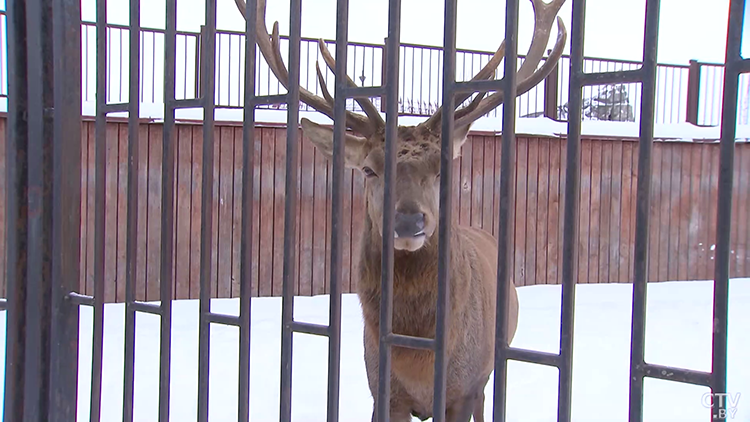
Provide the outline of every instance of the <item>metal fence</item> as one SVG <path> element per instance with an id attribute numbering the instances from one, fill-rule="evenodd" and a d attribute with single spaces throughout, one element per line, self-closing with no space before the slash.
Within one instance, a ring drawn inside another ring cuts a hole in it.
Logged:
<path id="1" fill-rule="evenodd" d="M 5 421 L 75 421 L 78 374 L 78 306 L 94 306 L 91 421 L 99 421 L 103 330 L 103 247 L 96 248 L 94 296 L 83 296 L 76 291 L 79 268 L 82 64 L 79 0 L 9 0 L 8 63 L 9 72 L 8 167 L 8 277 Z M 637 83 L 641 86 L 635 231 L 629 421 L 643 421 L 643 388 L 645 377 L 709 386 L 714 394 L 726 394 L 727 360 L 728 292 L 733 176 L 739 74 L 750 72 L 750 62 L 739 57 L 745 1 L 731 0 L 722 104 L 714 282 L 714 308 L 711 373 L 649 364 L 644 361 L 650 182 L 657 81 L 656 53 L 660 0 L 646 0 L 644 64 L 638 69 L 586 74 L 582 55 L 585 1 L 573 2 L 570 70 L 566 181 L 564 192 L 561 338 L 559 354 L 508 347 L 508 292 L 498 287 L 494 350 L 494 421 L 505 421 L 505 387 L 508 359 L 559 368 L 558 421 L 571 421 L 573 326 L 575 299 L 583 87 L 604 83 Z M 338 421 L 341 320 L 341 188 L 344 171 L 345 98 L 386 95 L 383 189 L 383 233 L 393 233 L 395 228 L 398 113 L 400 0 L 389 0 L 386 84 L 372 88 L 350 87 L 342 77 L 335 80 L 333 145 L 330 326 L 295 321 L 292 276 L 295 266 L 293 242 L 298 149 L 301 44 L 301 0 L 291 0 L 290 89 L 286 95 L 256 96 L 253 89 L 244 91 L 243 145 L 253 144 L 255 108 L 260 103 L 283 103 L 288 105 L 284 235 L 280 421 L 291 421 L 293 333 L 328 336 L 328 421 Z M 455 97 L 472 90 L 494 88 L 514 99 L 516 92 L 516 44 L 509 42 L 503 80 L 456 82 L 456 0 L 446 0 L 443 74 L 451 76 L 442 81 L 443 118 L 440 133 L 440 196 L 436 302 L 421 302 L 434 309 L 435 324 L 434 339 L 394 334 L 394 237 L 383 237 L 379 300 L 378 372 L 373 421 L 389 421 L 392 347 L 423 349 L 434 355 L 434 386 L 428 406 L 414 411 L 433 414 L 434 422 L 468 420 L 466 409 L 453 409 L 447 401 L 449 314 L 452 299 L 448 285 L 451 244 L 452 158 Z M 123 420 L 132 422 L 136 312 L 160 316 L 159 421 L 169 420 L 172 272 L 173 242 L 161 241 L 160 304 L 134 301 L 135 241 L 138 227 L 137 202 L 139 101 L 111 102 L 99 95 L 96 116 L 96 180 L 103 180 L 107 155 L 105 119 L 110 112 L 128 111 L 128 177 L 125 354 Z M 203 245 L 211 245 L 214 150 L 215 78 L 201 78 L 204 97 L 176 100 L 176 0 L 168 0 L 164 58 L 165 116 L 163 140 L 161 239 L 172 239 L 175 171 L 174 113 L 177 108 L 200 107 L 204 109 L 201 235 Z M 249 259 L 242 261 L 239 316 L 213 313 L 209 303 L 210 248 L 201 248 L 198 421 L 208 421 L 209 340 L 213 324 L 239 328 L 239 421 L 248 421 L 250 328 Z M 501 115 L 504 125 L 501 144 L 500 204 L 510 204 L 513 191 L 515 102 L 509 102 Z M 128 99 L 140 96 L 142 55 L 139 40 L 139 0 L 130 1 Z M 512 209 L 499 208 L 497 285 L 508 284 Z M 241 255 L 250 257 L 253 171 L 242 171 Z M 106 0 L 98 0 L 96 83 L 98 92 L 106 91 Z M 204 72 L 215 68 L 216 1 L 207 0 Z M 111 229 L 104 224 L 105 185 L 96 183 L 95 240 L 101 246 Z M 347 45 L 348 1 L 337 1 L 337 45 Z M 507 1 L 505 39 L 517 39 L 519 0 Z M 244 85 L 255 86 L 256 49 L 246 47 Z M 255 44 L 255 0 L 247 6 L 246 38 Z M 348 48 L 336 51 L 336 73 L 343 74 L 347 64 Z M 243 148 L 243 169 L 251 168 L 253 148 Z M 712 412 L 725 410 L 726 403 L 717 402 Z M 712 420 L 725 419 L 715 412 Z"/>
<path id="2" fill-rule="evenodd" d="M 658 64 L 655 122 L 659 124 L 690 123 L 705 126 L 716 126 L 720 122 L 724 65 L 696 62 L 693 71 L 697 71 L 699 84 L 689 85 L 691 65 Z M 442 100 L 442 47 L 403 43 L 399 47 L 399 113 L 403 115 L 430 116 L 437 108 Z M 242 109 L 244 99 L 244 32 L 217 30 L 216 48 L 215 95 L 217 107 Z M 582 120 L 599 120 L 635 121 L 639 115 L 641 88 L 634 82 L 584 87 Z M 543 85 L 537 86 L 517 99 L 516 110 L 519 117 L 545 116 L 565 121 L 568 114 L 569 56 L 563 56 L 557 69 Z M 163 99 L 163 80 L 164 29 L 140 28 L 140 68 L 139 100 L 145 103 L 161 103 Z M 128 26 L 108 24 L 107 79 L 107 102 L 128 102 Z M 176 56 L 176 99 L 185 99 L 198 97 L 200 73 L 201 32 L 177 31 Z M 384 45 L 349 42 L 347 72 L 361 87 L 379 86 L 382 82 Z M 94 103 L 96 92 L 96 30 L 94 22 L 83 22 L 82 30 L 83 101 Z M 301 37 L 301 86 L 319 95 L 320 89 L 316 79 L 315 63 L 321 61 L 316 39 Z M 457 80 L 466 81 L 489 60 L 493 52 L 457 49 Z M 637 69 L 643 64 L 635 61 L 599 58 L 584 58 L 584 71 L 589 72 L 606 72 Z M 257 62 L 256 67 L 256 95 L 272 95 L 286 93 L 284 89 L 273 76 L 265 62 Z M 7 97 L 7 44 L 5 12 L 0 12 L 0 97 Z M 737 124 L 750 125 L 750 76 L 741 75 Z M 333 74 L 324 65 L 321 69 L 327 84 L 333 83 Z M 288 51 L 288 36 L 281 36 L 281 51 L 284 58 Z M 349 100 L 346 109 L 361 111 L 356 102 Z M 259 105 L 260 109 L 284 108 L 283 104 Z M 488 114 L 497 117 L 503 112 L 501 106 Z M 372 98 L 376 105 L 385 111 L 380 98 Z M 325 40 L 330 49 L 335 52 L 334 40 Z M 519 55 L 518 66 L 523 63 L 523 55 Z M 311 111 L 304 103 L 300 110 Z"/>

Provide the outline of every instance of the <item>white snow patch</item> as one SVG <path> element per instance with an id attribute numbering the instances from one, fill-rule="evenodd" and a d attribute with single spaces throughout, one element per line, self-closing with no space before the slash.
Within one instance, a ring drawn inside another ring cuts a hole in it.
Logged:
<path id="1" fill-rule="evenodd" d="M 573 420 L 578 422 L 627 421 L 632 286 L 628 284 L 577 285 L 573 378 Z M 704 371 L 711 369 L 712 281 L 652 283 L 648 286 L 646 362 Z M 253 298 L 252 305 L 251 374 L 251 420 L 258 421 L 278 420 L 281 298 Z M 174 301 L 172 323 L 171 419 L 177 421 L 195 420 L 197 404 L 198 325 L 198 300 Z M 362 317 L 356 295 L 348 294 L 343 296 L 342 325 L 340 420 L 369 422 L 372 400 L 368 389 L 362 355 Z M 326 419 L 327 339 L 306 335 L 294 335 L 292 412 L 294 421 L 318 421 Z M 556 421 L 557 371 L 552 368 L 513 361 L 509 363 L 508 422 Z M 750 364 L 746 358 L 750 349 L 750 339 L 745 328 L 750 324 L 750 279 L 733 279 L 730 283 L 728 353 L 728 389 L 731 394 L 742 393 L 734 421 L 750 420 Z M 559 340 L 560 286 L 546 285 L 519 288 L 521 309 L 518 330 L 512 346 L 557 353 Z M 210 421 L 225 421 L 236 419 L 238 370 L 238 329 L 212 325 L 210 360 Z M 136 317 L 135 421 L 156 421 L 158 406 L 159 317 L 141 314 Z M 701 422 L 710 419 L 709 409 L 702 405 L 702 396 L 709 388 L 649 379 L 645 380 L 644 421 Z M 102 420 L 115 421 L 121 418 L 122 394 L 124 305 L 108 304 L 105 308 Z M 92 310 L 81 306 L 78 420 L 88 420 L 90 387 L 92 334 Z M 295 298 L 295 320 L 323 324 L 328 323 L 328 296 Z M 212 300 L 212 311 L 237 316 L 239 304 L 237 299 Z M 5 312 L 0 312 L 0 353 L 4 353 Z M 487 386 L 486 416 L 492 415 L 492 379 Z"/>

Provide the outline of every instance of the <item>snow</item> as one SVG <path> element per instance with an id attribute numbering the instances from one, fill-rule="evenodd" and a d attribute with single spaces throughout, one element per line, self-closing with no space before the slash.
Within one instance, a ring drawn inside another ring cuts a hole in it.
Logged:
<path id="1" fill-rule="evenodd" d="M 631 284 L 577 285 L 573 378 L 573 420 L 577 422 L 626 422 L 628 402 Z M 646 362 L 710 372 L 712 312 L 712 281 L 650 283 L 648 288 Z M 281 298 L 252 298 L 251 375 L 251 421 L 278 420 Z M 195 420 L 197 404 L 198 300 L 178 300 L 173 304 L 171 400 L 171 420 L 184 421 Z M 343 296 L 342 323 L 340 419 L 347 422 L 369 421 L 372 401 L 367 384 L 363 360 L 361 311 L 355 294 Z M 296 334 L 294 340 L 292 409 L 294 421 L 318 421 L 326 419 L 327 343 L 326 338 Z M 734 399 L 739 398 L 732 421 L 750 421 L 750 363 L 745 359 L 750 349 L 750 337 L 746 329 L 750 322 L 750 278 L 730 280 L 728 356 L 728 391 Z M 554 368 L 510 361 L 508 379 L 508 422 L 556 421 L 557 372 Z M 560 285 L 519 287 L 520 313 L 518 331 L 511 346 L 557 353 L 559 339 Z M 226 421 L 237 417 L 238 329 L 212 324 L 210 360 L 210 421 Z M 139 313 L 136 320 L 135 421 L 156 421 L 158 406 L 159 317 Z M 645 422 L 707 421 L 710 413 L 702 398 L 709 388 L 649 379 L 645 383 Z M 124 304 L 107 304 L 105 310 L 102 421 L 121 421 L 123 361 Z M 80 308 L 79 421 L 88 419 L 90 390 L 92 318 L 91 307 Z M 295 298 L 295 320 L 328 324 L 328 296 Z M 238 315 L 239 299 L 213 299 L 212 312 Z M 492 378 L 486 388 L 486 415 L 492 415 Z M 5 311 L 0 314 L 0 350 L 4 351 Z"/>
<path id="2" fill-rule="evenodd" d="M 717 141 L 721 134 L 720 127 L 701 127 L 686 123 L 677 123 L 673 124 L 655 124 L 655 139 L 687 142 L 700 141 Z M 582 121 L 581 132 L 582 136 L 623 138 L 638 138 L 640 129 L 638 122 L 622 122 L 588 120 Z M 516 118 L 516 133 L 521 135 L 564 137 L 567 133 L 567 122 L 559 122 L 543 117 L 534 118 Z M 255 119 L 257 123 L 286 124 L 288 114 L 283 110 L 257 109 Z M 477 120 L 472 127 L 472 131 L 490 132 L 498 134 L 502 132 L 502 116 L 493 117 L 484 117 Z M 158 122 L 163 121 L 163 105 L 159 103 L 140 103 L 140 117 Z M 216 122 L 243 122 L 243 109 L 217 109 L 215 116 Z M 176 110 L 177 121 L 192 121 L 198 123 L 203 120 L 203 110 L 198 108 Z M 304 117 L 321 124 L 333 124 L 328 117 L 318 112 L 300 111 L 300 119 Z M 745 142 L 750 140 L 750 125 L 738 125 L 736 137 L 737 142 Z M 428 117 L 409 116 L 399 116 L 399 124 L 406 125 L 418 124 Z M 83 102 L 82 113 L 87 116 L 95 116 L 95 102 Z M 111 117 L 127 118 L 127 113 L 110 113 Z"/>

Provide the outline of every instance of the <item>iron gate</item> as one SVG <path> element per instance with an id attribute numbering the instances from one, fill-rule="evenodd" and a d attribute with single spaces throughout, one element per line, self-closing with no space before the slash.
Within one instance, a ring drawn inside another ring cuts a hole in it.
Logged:
<path id="1" fill-rule="evenodd" d="M 91 420 L 99 421 L 102 374 L 104 240 L 109 231 L 104 218 L 104 183 L 95 183 L 95 294 L 89 297 L 75 292 L 79 273 L 81 110 L 80 4 L 78 0 L 8 0 L 9 82 L 7 168 L 8 252 L 7 339 L 4 420 L 9 421 L 71 421 L 76 419 L 78 332 L 78 306 L 94 306 L 94 327 Z M 727 320 L 729 251 L 738 76 L 750 71 L 750 62 L 740 56 L 745 0 L 730 0 L 722 118 L 714 292 L 713 356 L 711 373 L 648 364 L 644 360 L 650 176 L 654 122 L 655 78 L 660 0 L 646 0 L 643 64 L 641 69 L 606 73 L 583 73 L 585 0 L 572 0 L 570 111 L 564 212 L 562 317 L 560 352 L 556 354 L 507 347 L 504 311 L 497 314 L 493 421 L 505 420 L 505 384 L 508 358 L 559 368 L 558 421 L 571 421 L 572 352 L 575 287 L 582 87 L 614 82 L 639 82 L 643 88 L 640 125 L 631 355 L 630 421 L 642 421 L 643 385 L 646 376 L 711 387 L 712 393 L 726 393 Z M 298 138 L 301 0 L 291 0 L 289 67 L 290 86 L 287 94 L 268 97 L 255 96 L 256 40 L 255 21 L 257 0 L 246 2 L 245 84 L 243 138 L 243 169 L 251 168 L 255 105 L 276 103 L 288 105 L 282 323 L 281 420 L 291 420 L 292 333 L 298 332 L 329 337 L 328 421 L 338 421 L 341 323 L 342 194 L 344 118 L 346 98 L 386 96 L 386 178 L 384 228 L 393 229 L 395 151 L 401 0 L 389 0 L 386 81 L 381 87 L 351 88 L 342 77 L 335 84 L 330 326 L 298 322 L 293 319 L 294 230 L 295 187 Z M 137 220 L 138 102 L 106 104 L 106 0 L 97 0 L 97 46 L 96 181 L 103 181 L 106 156 L 105 120 L 109 113 L 128 111 L 127 293 L 123 420 L 133 421 L 135 314 L 140 311 L 161 316 L 159 421 L 169 420 L 170 348 L 173 242 L 161 242 L 161 305 L 135 301 L 134 286 Z M 166 0 L 165 75 L 161 239 L 173 238 L 175 115 L 176 109 L 201 107 L 204 111 L 201 244 L 211 245 L 213 150 L 215 100 L 213 76 L 203 78 L 200 98 L 175 100 L 176 0 Z M 515 98 L 519 0 L 507 0 L 505 77 L 500 81 L 455 82 L 456 0 L 445 0 L 443 84 L 442 171 L 440 186 L 440 239 L 445 239 L 450 231 L 452 167 L 449 153 L 456 95 L 479 89 L 501 90 L 506 98 Z M 250 260 L 241 261 L 241 304 L 239 317 L 214 313 L 209 308 L 210 248 L 201 248 L 198 421 L 208 421 L 209 335 L 212 323 L 238 326 L 240 334 L 239 421 L 249 421 Z M 383 241 L 381 321 L 380 375 L 389 373 L 391 345 L 428 349 L 435 351 L 434 421 L 443 421 L 445 404 L 445 336 L 449 244 L 441 240 L 436 339 L 407 338 L 391 332 L 393 245 L 388 237 Z M 509 279 L 511 199 L 515 163 L 513 157 L 515 102 L 504 105 L 502 147 L 498 282 Z M 130 0 L 130 99 L 138 99 L 140 0 Z M 250 256 L 253 171 L 243 171 L 241 256 Z M 214 76 L 216 1 L 206 0 L 205 51 L 201 74 Z M 348 0 L 337 1 L 336 45 L 347 46 Z M 386 381 L 379 387 L 379 420 L 387 420 L 389 389 Z M 336 48 L 336 73 L 345 74 L 347 48 Z M 502 288 L 497 290 L 498 309 L 504 309 L 508 299 Z"/>

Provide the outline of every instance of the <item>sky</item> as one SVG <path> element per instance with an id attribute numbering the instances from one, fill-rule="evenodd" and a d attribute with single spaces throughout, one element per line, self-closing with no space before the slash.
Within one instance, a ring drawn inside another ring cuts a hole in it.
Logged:
<path id="1" fill-rule="evenodd" d="M 723 62 L 729 0 L 661 0 L 658 57 L 659 63 L 686 64 L 692 59 L 707 62 Z M 646 0 L 587 0 L 585 55 L 595 57 L 642 60 L 643 24 Z M 458 8 L 457 46 L 464 48 L 494 51 L 504 37 L 504 16 L 505 0 L 460 0 Z M 436 0 L 402 0 L 402 42 L 436 45 L 442 44 L 444 2 Z M 351 41 L 381 43 L 387 32 L 388 0 L 367 1 L 351 1 L 349 15 L 349 37 Z M 331 39 L 335 37 L 336 0 L 308 0 L 302 2 L 302 35 L 306 37 L 319 37 Z M 178 26 L 180 30 L 197 31 L 204 22 L 205 0 L 177 0 Z M 232 0 L 217 0 L 217 25 L 219 29 L 244 30 L 244 22 Z M 143 27 L 163 28 L 165 19 L 165 0 L 142 0 L 141 21 Z M 530 42 L 533 20 L 531 1 L 520 0 L 519 52 L 525 52 Z M 282 35 L 289 32 L 289 1 L 270 0 L 267 9 L 267 24 L 269 28 L 278 19 Z M 108 0 L 108 19 L 110 23 L 128 24 L 128 1 L 124 0 Z M 95 0 L 82 0 L 82 16 L 84 20 L 95 20 Z M 572 0 L 567 0 L 559 14 L 570 31 Z M 554 35 L 549 44 L 554 43 Z"/>

